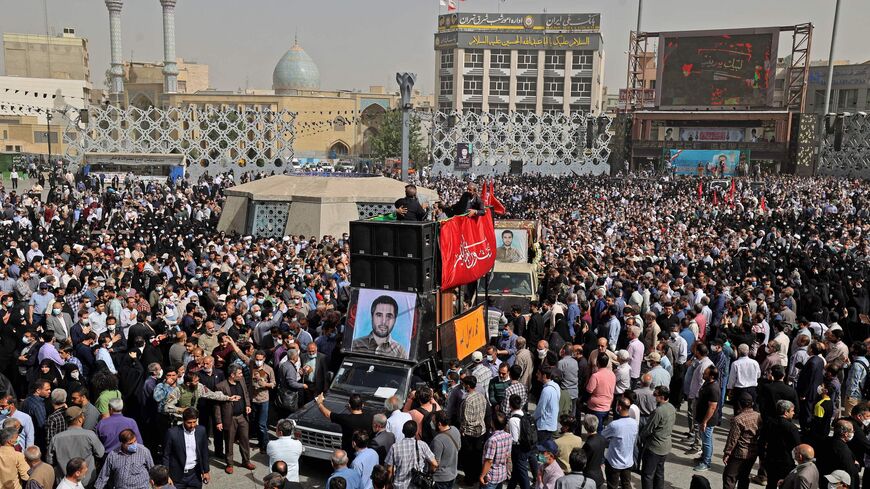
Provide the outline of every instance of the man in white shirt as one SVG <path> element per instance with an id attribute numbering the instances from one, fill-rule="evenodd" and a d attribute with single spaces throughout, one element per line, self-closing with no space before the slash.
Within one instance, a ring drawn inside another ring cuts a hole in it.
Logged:
<path id="1" fill-rule="evenodd" d="M 743 392 L 747 392 L 752 397 L 753 401 L 757 398 L 757 392 L 758 380 L 761 375 L 761 371 L 760 366 L 757 361 L 749 357 L 749 346 L 741 343 L 738 347 L 738 359 L 733 362 L 731 366 L 727 386 L 730 397 L 736 403 L 740 398 Z"/>
<path id="2" fill-rule="evenodd" d="M 295 423 L 287 418 L 278 422 L 276 429 L 276 436 L 279 438 L 270 442 L 267 446 L 267 452 L 269 459 L 269 467 L 273 466 L 278 461 L 284 461 L 287 465 L 287 471 L 286 480 L 292 482 L 299 482 L 299 460 L 304 450 L 304 448 L 300 441 L 293 438 L 292 434 L 295 427 Z"/>
<path id="3" fill-rule="evenodd" d="M 77 458 L 70 459 L 65 468 L 66 475 L 57 486 L 57 489 L 84 489 L 82 481 L 89 469 L 85 460 L 82 458 L 77 457 Z"/>
<path id="4" fill-rule="evenodd" d="M 405 422 L 412 420 L 410 413 L 404 412 L 402 410 L 403 404 L 397 396 L 392 396 L 386 400 L 385 405 L 387 411 L 391 413 L 387 420 L 386 430 L 392 433 L 395 437 L 396 444 L 404 438 L 402 431 Z"/>

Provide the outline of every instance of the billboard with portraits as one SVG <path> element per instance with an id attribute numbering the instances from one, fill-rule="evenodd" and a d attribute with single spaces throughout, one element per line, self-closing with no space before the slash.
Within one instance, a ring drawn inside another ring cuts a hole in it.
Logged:
<path id="1" fill-rule="evenodd" d="M 501 228 L 495 230 L 497 250 L 496 255 L 496 261 L 504 263 L 522 263 L 527 262 L 529 239 L 529 231 L 525 229 Z"/>
<path id="2" fill-rule="evenodd" d="M 374 289 L 359 289 L 349 311 L 348 324 L 348 336 L 345 340 L 346 349 L 350 352 L 368 354 L 399 359 L 411 359 L 412 337 L 415 333 L 417 324 L 417 295 L 414 293 Z"/>

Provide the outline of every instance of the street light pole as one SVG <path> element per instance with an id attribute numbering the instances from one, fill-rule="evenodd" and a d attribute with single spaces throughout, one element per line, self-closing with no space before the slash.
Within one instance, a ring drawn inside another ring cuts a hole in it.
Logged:
<path id="1" fill-rule="evenodd" d="M 637 20 L 636 33 L 640 34 L 641 25 L 643 0 L 638 0 L 638 9 Z"/>
<path id="2" fill-rule="evenodd" d="M 830 103 L 832 88 L 834 65 L 833 66 L 834 58 L 835 44 L 836 40 L 841 0 L 836 0 L 833 25 L 828 64 L 827 82 L 826 85 L 824 105 L 824 114 L 827 115 L 830 109 Z"/>
<path id="3" fill-rule="evenodd" d="M 51 124 L 52 114 L 50 110 L 46 110 L 47 128 L 48 153 L 48 167 L 51 168 L 52 155 L 51 140 Z"/>

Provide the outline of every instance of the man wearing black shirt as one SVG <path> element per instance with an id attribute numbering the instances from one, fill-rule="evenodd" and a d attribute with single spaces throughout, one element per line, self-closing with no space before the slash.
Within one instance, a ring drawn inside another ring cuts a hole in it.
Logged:
<path id="1" fill-rule="evenodd" d="M 352 438 L 354 431 L 361 430 L 371 434 L 373 415 L 363 413 L 363 400 L 359 394 L 352 394 L 348 401 L 348 405 L 349 413 L 336 413 L 329 410 L 324 404 L 323 394 L 322 393 L 315 398 L 318 408 L 324 417 L 337 424 L 342 428 L 342 449 L 346 451 L 350 457 L 354 451 L 348 448 L 352 448 Z"/>
<path id="2" fill-rule="evenodd" d="M 478 193 L 478 189 L 477 185 L 473 183 L 469 183 L 466 190 L 460 198 L 460 200 L 445 210 L 449 217 L 460 215 L 467 213 L 471 216 L 483 213 L 484 209 L 483 203 Z"/>
<path id="3" fill-rule="evenodd" d="M 716 415 L 718 408 L 718 404 L 720 397 L 720 387 L 718 381 L 719 370 L 714 366 L 709 366 L 705 371 L 703 377 L 705 382 L 699 392 L 695 410 L 695 420 L 699 425 L 699 430 L 701 435 L 702 447 L 702 451 L 701 460 L 694 469 L 696 471 L 705 471 L 709 469 L 712 462 L 713 446 L 713 427 L 719 422 Z"/>
<path id="4" fill-rule="evenodd" d="M 405 197 L 397 200 L 395 203 L 397 218 L 400 221 L 422 221 L 426 218 L 428 211 L 417 199 L 417 190 L 415 185 L 411 184 L 405 186 Z"/>
<path id="5" fill-rule="evenodd" d="M 236 364 L 231 364 L 228 368 L 227 380 L 217 384 L 217 390 L 229 396 L 234 396 L 238 400 L 218 404 L 215 410 L 215 414 L 218 419 L 217 429 L 224 432 L 226 436 L 226 473 L 233 474 L 233 464 L 234 444 L 238 440 L 242 461 L 242 466 L 252 471 L 255 467 L 250 458 L 249 435 L 249 427 L 248 416 L 251 410 L 248 391 L 245 385 L 242 368 Z"/>

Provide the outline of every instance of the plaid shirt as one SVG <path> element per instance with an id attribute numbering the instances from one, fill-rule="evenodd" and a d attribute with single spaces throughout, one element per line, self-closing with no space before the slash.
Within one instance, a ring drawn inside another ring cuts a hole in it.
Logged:
<path id="1" fill-rule="evenodd" d="M 428 472 L 429 467 L 428 462 L 435 459 L 434 454 L 426 443 L 412 438 L 406 438 L 394 444 L 393 444 L 385 459 L 385 465 L 394 467 L 394 478 L 393 485 L 394 489 L 406 489 L 410 484 L 410 478 L 411 470 L 415 468 L 424 472 Z"/>
<path id="2" fill-rule="evenodd" d="M 85 294 L 89 289 L 86 283 L 79 292 L 73 294 L 69 293 L 65 294 L 64 298 L 64 302 L 74 311 L 78 311 L 78 304 L 80 300 Z"/>
<path id="3" fill-rule="evenodd" d="M 502 413 L 510 413 L 509 400 L 512 395 L 519 395 L 522 399 L 522 403 L 521 408 L 526 405 L 528 398 L 528 394 L 524 385 L 520 382 L 517 381 L 510 384 L 506 389 L 504 394 L 504 398 L 500 405 Z"/>
<path id="4" fill-rule="evenodd" d="M 508 479 L 507 461 L 511 451 L 512 441 L 512 436 L 508 432 L 499 430 L 495 432 L 486 442 L 484 446 L 483 460 L 492 460 L 492 465 L 487 475 L 489 484 L 499 484 Z"/>
<path id="5" fill-rule="evenodd" d="M 758 437 L 761 420 L 760 415 L 757 411 L 747 409 L 734 416 L 725 446 L 724 454 L 730 458 L 743 459 L 753 459 L 757 454 Z"/>
<path id="6" fill-rule="evenodd" d="M 123 453 L 120 448 L 109 452 L 95 484 L 95 489 L 103 489 L 107 487 L 134 489 L 148 488 L 150 479 L 149 472 L 154 465 L 150 451 L 144 446 L 137 443 L 137 451 L 133 453 Z"/>
<path id="7" fill-rule="evenodd" d="M 61 408 L 62 409 L 57 409 L 47 417 L 45 428 L 46 432 L 46 447 L 50 446 L 50 442 L 54 436 L 66 430 L 68 426 L 65 415 L 65 409 Z"/>
<path id="8" fill-rule="evenodd" d="M 478 437 L 484 434 L 485 430 L 485 411 L 487 407 L 487 401 L 483 394 L 475 390 L 467 395 L 463 401 L 460 408 L 460 431 L 462 435 Z"/>

